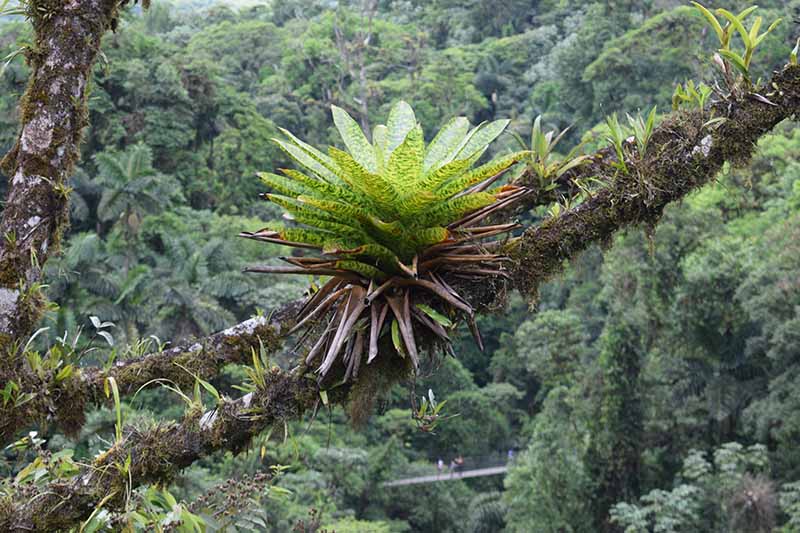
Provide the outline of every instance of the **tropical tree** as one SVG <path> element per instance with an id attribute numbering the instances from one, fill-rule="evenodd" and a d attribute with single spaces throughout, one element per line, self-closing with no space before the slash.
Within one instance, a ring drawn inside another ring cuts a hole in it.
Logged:
<path id="1" fill-rule="evenodd" d="M 221 239 L 214 239 L 198 247 L 196 242 L 187 238 L 173 237 L 167 239 L 165 253 L 157 258 L 153 273 L 159 281 L 153 289 L 155 293 L 160 295 L 162 301 L 156 306 L 158 322 L 161 325 L 158 332 L 164 338 L 173 338 L 184 339 L 217 331 L 235 321 L 235 315 L 224 307 L 214 293 L 213 289 L 215 278 L 209 267 L 209 259 L 219 255 L 225 244 Z"/>
<path id="2" fill-rule="evenodd" d="M 179 184 L 171 177 L 160 174 L 153 166 L 153 157 L 151 149 L 145 144 L 140 142 L 121 152 L 106 151 L 97 154 L 93 159 L 98 171 L 92 182 L 102 189 L 97 207 L 98 220 L 111 226 L 120 228 L 131 254 L 142 222 L 145 215 L 166 207 L 181 197 Z M 127 255 L 126 269 L 133 255 Z"/>

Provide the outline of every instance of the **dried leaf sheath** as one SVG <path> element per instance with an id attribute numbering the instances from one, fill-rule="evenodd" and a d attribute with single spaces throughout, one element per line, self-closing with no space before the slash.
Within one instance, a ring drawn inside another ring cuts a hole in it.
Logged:
<path id="1" fill-rule="evenodd" d="M 470 304 L 444 281 L 444 276 L 474 278 L 507 276 L 503 266 L 508 259 L 496 253 L 505 235 L 519 227 L 514 224 L 478 226 L 493 214 L 525 196 L 529 190 L 512 185 L 489 189 L 514 164 L 527 158 L 530 152 L 509 153 L 473 168 L 490 143 L 502 133 L 508 121 L 487 122 L 471 129 L 465 117 L 451 120 L 426 148 L 422 131 L 409 105 L 401 101 L 391 110 L 388 125 L 375 127 L 371 143 L 358 125 L 343 109 L 333 107 L 334 122 L 348 151 L 331 148 L 326 155 L 283 130 L 287 139 L 275 142 L 297 163 L 299 170 L 281 170 L 282 175 L 260 173 L 263 183 L 273 190 L 261 197 L 281 206 L 298 227 L 267 228 L 240 236 L 258 241 L 281 244 L 318 254 L 280 258 L 289 265 L 250 267 L 247 272 L 331 276 L 300 310 L 294 330 L 321 330 L 306 359 L 308 365 L 315 363 L 322 380 L 337 366 L 344 380 L 355 379 L 363 357 L 369 365 L 378 355 L 381 336 L 391 334 L 398 350 L 415 368 L 419 366 L 419 341 L 424 330 L 429 338 L 450 347 L 448 331 L 458 317 L 466 318 L 480 347 L 481 343 Z M 317 325 L 330 316 L 324 328 Z"/>

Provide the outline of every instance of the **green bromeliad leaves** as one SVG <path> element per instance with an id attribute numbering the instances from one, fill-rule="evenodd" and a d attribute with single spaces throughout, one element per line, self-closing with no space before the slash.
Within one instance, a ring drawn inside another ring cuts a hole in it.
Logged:
<path id="1" fill-rule="evenodd" d="M 377 166 L 375 152 L 371 144 L 366 138 L 362 130 L 355 120 L 344 110 L 336 106 L 331 106 L 334 122 L 348 150 L 353 157 L 363 168 L 372 173 L 377 172 Z"/>
<path id="2" fill-rule="evenodd" d="M 464 117 L 455 117 L 446 124 L 433 139 L 426 151 L 423 164 L 423 171 L 428 172 L 433 166 L 441 166 L 445 159 L 450 155 L 466 136 L 469 128 L 469 121 Z"/>
<path id="3" fill-rule="evenodd" d="M 402 143 L 407 135 L 417 124 L 415 115 L 411 107 L 405 101 L 400 101 L 395 104 L 390 112 L 387 125 L 388 131 L 386 150 L 387 156 L 398 146 Z"/>
<path id="4" fill-rule="evenodd" d="M 343 109 L 332 105 L 333 120 L 347 151 L 331 147 L 326 154 L 312 147 L 285 130 L 281 130 L 286 139 L 274 141 L 299 165 L 300 170 L 280 169 L 281 174 L 261 173 L 258 177 L 274 192 L 264 197 L 285 209 L 289 218 L 308 228 L 277 229 L 276 234 L 288 245 L 316 248 L 337 258 L 336 267 L 373 279 L 402 272 L 401 263 L 408 265 L 417 253 L 450 237 L 446 227 L 471 212 L 490 205 L 498 200 L 489 192 L 471 192 L 470 189 L 501 173 L 528 156 L 527 151 L 504 155 L 475 168 L 473 166 L 508 124 L 507 119 L 484 123 L 470 130 L 468 119 L 458 116 L 446 124 L 426 148 L 422 131 L 410 106 L 401 100 L 391 109 L 387 124 L 374 127 L 371 143 L 354 119 Z"/>

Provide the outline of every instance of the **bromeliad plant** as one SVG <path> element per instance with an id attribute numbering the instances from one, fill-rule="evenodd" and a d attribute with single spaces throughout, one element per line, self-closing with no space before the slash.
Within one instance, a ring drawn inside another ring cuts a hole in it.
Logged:
<path id="1" fill-rule="evenodd" d="M 467 319 L 479 345 L 481 341 L 473 320 L 473 307 L 444 279 L 465 278 L 472 281 L 504 275 L 504 263 L 509 260 L 499 252 L 502 243 L 495 239 L 518 227 L 514 224 L 481 225 L 489 216 L 523 197 L 528 191 L 520 186 L 493 186 L 508 168 L 529 156 L 527 151 L 512 153 L 475 167 L 477 161 L 508 124 L 507 119 L 483 124 L 471 129 L 465 117 L 451 119 L 427 146 L 410 105 L 401 101 L 392 108 L 387 124 L 375 127 L 371 143 L 358 125 L 343 109 L 332 106 L 333 120 L 348 151 L 331 147 L 326 155 L 282 129 L 286 139 L 274 141 L 300 166 L 301 170 L 281 169 L 283 175 L 261 173 L 261 180 L 274 191 L 263 196 L 286 210 L 285 217 L 297 223 L 298 227 L 263 229 L 242 237 L 319 252 L 311 256 L 281 258 L 289 266 L 263 266 L 247 269 L 252 272 L 313 275 L 330 277 L 307 301 L 298 314 L 298 322 L 293 331 L 312 328 L 322 319 L 323 329 L 306 358 L 307 365 L 319 361 L 318 373 L 324 378 L 338 360 L 343 363 L 345 381 L 356 376 L 363 357 L 368 365 L 377 357 L 380 337 L 389 334 L 400 357 L 408 356 L 416 369 L 419 365 L 418 327 L 432 333 L 432 338 L 449 347 L 448 329 L 459 315 Z"/>

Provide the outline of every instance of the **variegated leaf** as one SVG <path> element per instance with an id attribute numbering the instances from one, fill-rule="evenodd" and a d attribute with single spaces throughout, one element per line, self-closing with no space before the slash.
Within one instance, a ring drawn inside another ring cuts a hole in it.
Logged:
<path id="1" fill-rule="evenodd" d="M 278 193 L 286 196 L 295 197 L 301 194 L 307 194 L 312 192 L 301 184 L 294 181 L 286 177 L 267 172 L 261 172 L 257 174 L 263 183 L 274 190 Z"/>
<path id="2" fill-rule="evenodd" d="M 521 151 L 496 158 L 489 162 L 474 169 L 463 176 L 444 184 L 437 189 L 437 199 L 443 199 L 448 198 L 480 183 L 519 162 L 529 157 L 531 153 L 528 151 Z"/>
<path id="3" fill-rule="evenodd" d="M 358 123 L 344 110 L 336 106 L 331 106 L 334 123 L 348 150 L 354 159 L 369 172 L 374 173 L 378 171 L 374 149 L 367 139 Z"/>
<path id="4" fill-rule="evenodd" d="M 473 193 L 435 204 L 429 208 L 429 210 L 420 214 L 419 219 L 420 223 L 429 226 L 445 225 L 458 219 L 466 214 L 494 203 L 496 199 L 492 194 L 486 193 Z"/>
<path id="5" fill-rule="evenodd" d="M 468 139 L 455 155 L 455 159 L 461 159 L 470 157 L 480 150 L 485 150 L 487 146 L 497 138 L 505 129 L 511 120 L 503 119 L 483 124 L 477 127 L 476 130 Z"/>
<path id="6" fill-rule="evenodd" d="M 397 271 L 396 267 L 399 262 L 397 255 L 391 250 L 384 246 L 374 243 L 370 243 L 354 248 L 337 251 L 341 253 L 354 257 L 371 257 L 377 259 L 382 264 L 384 268 L 389 267 L 393 271 Z"/>
<path id="7" fill-rule="evenodd" d="M 388 128 L 384 125 L 377 125 L 373 130 L 373 146 L 375 153 L 376 161 L 378 168 L 378 172 L 381 173 L 384 171 L 386 160 L 386 156 L 388 137 Z"/>
<path id="8" fill-rule="evenodd" d="M 427 148 L 424 159 L 422 171 L 426 173 L 437 168 L 446 162 L 445 160 L 463 140 L 467 134 L 469 126 L 469 121 L 464 117 L 456 117 L 447 122 L 433 139 Z"/>
<path id="9" fill-rule="evenodd" d="M 312 217 L 333 222 L 336 222 L 336 217 L 310 206 L 303 203 L 294 198 L 276 194 L 266 194 L 265 198 L 274 203 L 282 207 L 296 217 L 299 215 Z"/>
<path id="10" fill-rule="evenodd" d="M 474 161 L 469 159 L 451 161 L 432 172 L 422 178 L 417 188 L 420 190 L 431 191 L 435 191 L 436 189 L 449 181 L 462 175 L 471 167 Z"/>
<path id="11" fill-rule="evenodd" d="M 449 237 L 449 233 L 447 229 L 443 227 L 429 227 L 416 232 L 413 236 L 414 242 L 420 246 L 425 247 L 433 245 L 443 241 Z"/>
<path id="12" fill-rule="evenodd" d="M 355 260 L 340 260 L 335 263 L 335 268 L 355 272 L 369 279 L 381 280 L 387 277 L 386 273 L 371 265 Z"/>
<path id="13" fill-rule="evenodd" d="M 414 186 L 418 180 L 422 165 L 422 160 L 424 153 L 424 142 L 421 128 L 417 126 L 409 132 L 403 143 L 392 152 L 386 168 L 386 178 L 394 190 L 398 192 L 401 198 L 417 193 L 418 189 Z"/>
<path id="14" fill-rule="evenodd" d="M 388 131 L 388 141 L 384 157 L 388 157 L 394 149 L 398 147 L 405 139 L 408 134 L 417 124 L 415 115 L 411 107 L 404 101 L 398 101 L 392 108 L 390 112 L 387 125 Z"/>
<path id="15" fill-rule="evenodd" d="M 309 191 L 313 191 L 315 197 L 332 199 L 350 203 L 365 209 L 374 209 L 374 203 L 365 196 L 349 189 L 312 178 L 298 171 L 291 169 L 279 169 L 282 173 L 301 184 Z"/>
<path id="16" fill-rule="evenodd" d="M 320 179 L 334 184 L 342 182 L 339 176 L 324 165 L 318 160 L 313 157 L 303 149 L 291 143 L 288 143 L 278 139 L 272 140 L 288 155 L 296 162 L 306 169 L 310 171 Z"/>
<path id="17" fill-rule="evenodd" d="M 329 150 L 330 155 L 342 170 L 341 178 L 353 188 L 362 192 L 381 209 L 383 215 L 391 211 L 392 202 L 397 194 L 395 190 L 387 180 L 379 175 L 370 173 L 347 153 L 332 147 Z"/>

